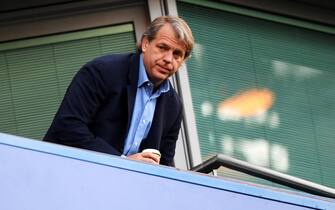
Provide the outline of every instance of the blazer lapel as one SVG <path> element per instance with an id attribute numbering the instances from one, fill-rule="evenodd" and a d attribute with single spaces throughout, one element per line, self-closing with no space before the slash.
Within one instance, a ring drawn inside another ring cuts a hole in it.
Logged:
<path id="1" fill-rule="evenodd" d="M 129 67 L 128 80 L 127 89 L 127 93 L 128 105 L 127 103 L 128 109 L 127 129 L 127 134 L 129 129 L 133 112 L 133 111 L 135 100 L 137 89 L 138 78 L 139 70 L 139 54 L 135 54 L 132 58 L 131 63 Z"/>

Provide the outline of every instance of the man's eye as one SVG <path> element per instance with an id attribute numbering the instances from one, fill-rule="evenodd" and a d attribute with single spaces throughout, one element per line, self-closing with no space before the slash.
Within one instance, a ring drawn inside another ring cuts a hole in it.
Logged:
<path id="1" fill-rule="evenodd" d="M 174 54 L 174 58 L 177 59 L 179 59 L 183 57 L 183 54 L 180 52 L 175 52 Z"/>

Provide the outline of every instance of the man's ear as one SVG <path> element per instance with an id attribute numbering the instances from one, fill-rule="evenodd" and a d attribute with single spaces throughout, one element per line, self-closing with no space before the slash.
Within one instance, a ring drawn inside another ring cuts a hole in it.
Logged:
<path id="1" fill-rule="evenodd" d="M 145 52 L 149 44 L 149 41 L 147 37 L 143 37 L 141 45 L 142 52 Z"/>

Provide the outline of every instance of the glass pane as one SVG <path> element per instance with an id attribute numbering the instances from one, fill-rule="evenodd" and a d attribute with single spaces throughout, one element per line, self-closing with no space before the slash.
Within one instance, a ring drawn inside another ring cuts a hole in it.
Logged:
<path id="1" fill-rule="evenodd" d="M 192 57 L 188 63 L 188 73 L 203 161 L 218 153 L 222 153 L 261 166 L 326 185 L 335 188 L 335 156 L 332 150 L 335 146 L 335 93 L 335 68 L 335 35 L 328 34 L 273 22 L 180 2 L 178 2 L 178 12 L 190 25 L 194 33 L 196 42 Z"/>
<path id="2" fill-rule="evenodd" d="M 41 139 L 49 127 L 67 88 L 74 75 L 83 64 L 98 56 L 113 53 L 135 52 L 135 38 L 133 32 L 123 32 L 125 33 L 114 34 L 77 40 L 69 41 L 17 49 L 4 51 L 0 52 L 0 95 L 1 99 L 0 104 L 0 132 L 8 133 L 35 139 Z"/>

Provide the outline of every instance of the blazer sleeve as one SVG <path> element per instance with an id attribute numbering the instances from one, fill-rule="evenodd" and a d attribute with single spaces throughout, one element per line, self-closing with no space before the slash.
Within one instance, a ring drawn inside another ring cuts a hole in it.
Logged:
<path id="1" fill-rule="evenodd" d="M 106 77 L 100 67 L 100 63 L 95 62 L 91 62 L 82 67 L 76 75 L 68 88 L 63 100 L 51 126 L 44 138 L 45 141 L 48 141 L 81 148 L 117 155 L 121 155 L 121 152 L 109 144 L 107 141 L 100 137 L 95 135 L 90 131 L 89 126 L 100 106 L 108 94 L 106 80 L 105 82 Z"/>
<path id="2" fill-rule="evenodd" d="M 183 114 L 183 110 L 180 104 L 179 106 L 179 112 L 175 121 L 172 125 L 167 134 L 162 137 L 160 148 L 160 152 L 162 153 L 160 164 L 170 166 L 174 166 L 174 159 L 176 144 L 181 126 L 181 123 Z"/>

